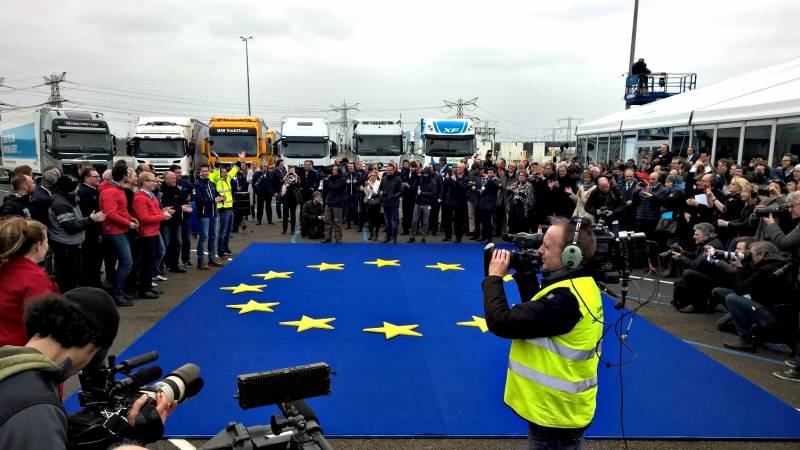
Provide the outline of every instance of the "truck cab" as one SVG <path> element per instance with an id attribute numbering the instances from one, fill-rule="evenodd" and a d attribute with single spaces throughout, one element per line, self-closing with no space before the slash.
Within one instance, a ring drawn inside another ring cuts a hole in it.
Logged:
<path id="1" fill-rule="evenodd" d="M 440 119 L 422 118 L 420 122 L 419 143 L 418 147 L 425 157 L 426 161 L 436 163 L 439 157 L 448 157 L 448 163 L 456 162 L 465 157 L 472 158 L 476 152 L 475 130 L 470 119 Z"/>
<path id="2" fill-rule="evenodd" d="M 234 163 L 238 161 L 240 152 L 245 152 L 245 161 L 251 165 L 260 164 L 263 159 L 274 158 L 272 145 L 270 145 L 267 127 L 262 119 L 256 116 L 228 117 L 215 116 L 211 118 L 208 138 L 201 141 L 200 160 L 197 165 L 207 162 L 211 162 L 215 164 L 224 163 Z"/>
<path id="3" fill-rule="evenodd" d="M 185 117 L 166 117 L 144 116 L 138 119 L 135 132 L 128 144 L 128 154 L 134 158 L 137 164 L 148 163 L 158 175 L 168 170 L 174 163 L 181 166 L 183 174 L 188 175 L 193 174 L 196 149 L 196 144 L 208 136 L 208 125 L 196 119 Z"/>
<path id="4" fill-rule="evenodd" d="M 280 154 L 287 166 L 292 165 L 302 167 L 305 160 L 311 160 L 314 167 L 325 171 L 333 165 L 336 149 L 329 137 L 329 130 L 327 121 L 322 118 L 285 118 L 282 120 L 281 135 L 279 142 Z"/>
<path id="5" fill-rule="evenodd" d="M 397 120 L 375 119 L 359 119 L 353 121 L 353 138 L 352 148 L 357 160 L 367 164 L 380 164 L 384 166 L 390 161 L 399 162 L 405 153 L 404 148 L 404 134 L 401 121 Z"/>
<path id="6" fill-rule="evenodd" d="M 9 171 L 21 165 L 27 165 L 33 168 L 34 174 L 41 174 L 46 167 L 53 166 L 60 167 L 65 174 L 78 175 L 78 166 L 88 161 L 101 173 L 111 166 L 116 149 L 116 139 L 111 133 L 103 114 L 99 112 L 72 110 L 46 107 L 34 110 L 24 110 L 3 113 L 0 123 L 0 151 L 3 169 Z"/>

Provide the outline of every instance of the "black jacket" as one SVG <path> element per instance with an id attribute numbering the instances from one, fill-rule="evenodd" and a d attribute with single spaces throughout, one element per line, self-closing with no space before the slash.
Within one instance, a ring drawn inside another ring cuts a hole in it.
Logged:
<path id="1" fill-rule="evenodd" d="M 493 178 L 489 178 L 481 179 L 477 186 L 478 198 L 476 205 L 476 208 L 480 210 L 490 210 L 494 211 L 496 207 L 498 194 L 501 188 L 500 180 L 495 177 Z"/>
<path id="2" fill-rule="evenodd" d="M 88 217 L 83 217 L 80 209 L 78 206 L 75 194 L 68 194 L 61 192 L 57 192 L 52 195 L 53 202 L 49 211 L 49 222 L 50 224 L 48 228 L 49 238 L 55 242 L 67 245 L 78 245 L 82 243 L 85 237 L 84 231 L 92 225 L 94 221 Z"/>
<path id="3" fill-rule="evenodd" d="M 431 176 L 427 167 L 424 171 L 428 171 L 427 177 L 424 175 L 416 178 L 413 188 L 416 193 L 416 204 L 432 206 L 437 203 L 438 197 L 438 184 Z"/>
<path id="4" fill-rule="evenodd" d="M 41 186 L 37 186 L 35 192 L 31 195 L 30 202 L 30 206 L 32 218 L 46 225 L 49 225 L 49 209 L 52 204 L 52 196 L 50 192 Z"/>
<path id="5" fill-rule="evenodd" d="M 28 219 L 32 219 L 32 214 L 30 204 L 30 195 L 25 195 L 23 196 L 17 193 L 11 193 L 4 197 L 2 208 L 0 208 L 0 218 L 3 218 L 11 216 L 20 216 Z"/>
<path id="6" fill-rule="evenodd" d="M 183 219 L 183 213 L 181 206 L 188 204 L 191 191 L 189 191 L 179 184 L 175 186 L 170 186 L 163 184 L 161 188 L 161 203 L 162 207 L 172 207 L 175 212 L 169 220 L 168 222 L 175 223 L 180 223 Z"/>
<path id="7" fill-rule="evenodd" d="M 518 272 L 513 275 L 523 302 L 510 308 L 504 290 L 504 282 L 501 277 L 489 276 L 484 279 L 482 286 L 484 301 L 485 318 L 490 331 L 500 337 L 512 339 L 525 339 L 549 336 L 555 336 L 567 333 L 582 319 L 578 301 L 568 288 L 559 288 L 552 290 L 546 297 L 533 302 L 529 301 L 540 289 L 535 273 Z M 556 277 L 543 282 L 541 288 L 558 281 L 565 279 L 565 277 Z M 587 275 L 576 272 L 572 277 L 578 277 Z"/>
<path id="8" fill-rule="evenodd" d="M 623 198 L 623 194 L 612 185 L 605 193 L 598 188 L 593 190 L 590 194 L 584 206 L 585 211 L 593 216 L 596 221 L 599 217 L 599 211 L 603 208 L 605 208 L 613 213 L 610 217 L 603 215 L 603 220 L 607 223 L 619 219 L 621 214 L 625 211 L 625 204 Z"/>
<path id="9" fill-rule="evenodd" d="M 252 179 L 252 183 L 254 192 L 260 195 L 273 195 L 281 190 L 280 189 L 282 178 L 281 174 L 276 170 L 271 170 L 266 172 L 260 171 L 255 172 Z"/>
<path id="10" fill-rule="evenodd" d="M 456 176 L 455 181 L 449 175 L 444 181 L 446 191 L 445 202 L 447 205 L 452 206 L 466 205 L 469 188 L 469 178 L 465 175 L 460 178 Z"/>
<path id="11" fill-rule="evenodd" d="M 341 175 L 331 175 L 324 183 L 324 188 L 325 202 L 326 206 L 335 207 L 343 207 L 346 200 L 346 183 L 344 179 Z"/>
<path id="12" fill-rule="evenodd" d="M 788 260 L 784 258 L 775 256 L 768 256 L 752 266 L 744 266 L 736 271 L 734 288 L 739 295 L 749 294 L 752 300 L 768 308 L 773 305 L 791 303 L 797 303 L 796 298 L 786 294 L 793 291 L 793 286 L 787 282 L 786 277 L 780 278 L 774 276 L 774 272 L 784 266 Z"/>
<path id="13" fill-rule="evenodd" d="M 208 179 L 198 178 L 194 185 L 192 195 L 195 203 L 196 213 L 198 218 L 211 218 L 217 215 L 215 199 L 218 195 L 215 184 L 209 181 Z"/>
<path id="14" fill-rule="evenodd" d="M 91 187 L 85 184 L 81 184 L 77 194 L 79 199 L 78 203 L 83 217 L 89 217 L 91 214 L 100 210 L 99 205 L 99 190 Z M 88 235 L 101 235 L 101 223 L 93 223 L 85 230 Z"/>
<path id="15" fill-rule="evenodd" d="M 679 258 L 684 268 L 688 268 L 698 270 L 708 274 L 716 272 L 711 267 L 704 252 L 704 246 L 708 245 L 716 249 L 721 250 L 725 248 L 718 238 L 713 238 L 707 241 L 697 244 L 696 248 L 694 252 L 687 251 Z"/>
<path id="16" fill-rule="evenodd" d="M 319 186 L 319 176 L 316 170 L 312 169 L 308 172 L 301 168 L 297 172 L 300 179 L 301 189 L 304 194 L 310 197 L 312 192 L 318 190 Z"/>
<path id="17" fill-rule="evenodd" d="M 302 223 L 306 223 L 311 221 L 320 220 L 318 217 L 324 215 L 323 205 L 321 204 L 318 205 L 314 203 L 312 199 L 303 204 L 301 211 L 301 228 L 303 227 Z"/>
<path id="18" fill-rule="evenodd" d="M 398 175 L 388 175 L 388 173 L 383 175 L 379 187 L 381 202 L 384 207 L 398 207 L 403 193 L 402 178 Z"/>

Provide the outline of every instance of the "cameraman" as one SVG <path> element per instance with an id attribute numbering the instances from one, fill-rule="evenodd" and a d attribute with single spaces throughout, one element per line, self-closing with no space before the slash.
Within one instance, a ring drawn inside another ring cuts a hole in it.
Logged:
<path id="1" fill-rule="evenodd" d="M 791 223 L 795 225 L 794 229 L 785 234 L 771 214 L 761 219 L 764 225 L 763 234 L 765 239 L 774 243 L 781 251 L 790 252 L 796 258 L 800 257 L 800 192 L 792 192 L 786 196 L 786 203 Z"/>
<path id="2" fill-rule="evenodd" d="M 529 423 L 529 449 L 577 449 L 581 447 L 585 430 L 591 423 L 596 406 L 598 353 L 596 348 L 603 332 L 603 312 L 599 288 L 583 267 L 565 267 L 562 261 L 562 251 L 574 239 L 576 226 L 566 219 L 557 218 L 545 233 L 541 249 L 543 281 L 540 288 L 533 272 L 518 272 L 514 275 L 523 303 L 509 307 L 502 281 L 510 266 L 511 254 L 506 250 L 495 250 L 485 279 L 482 284 L 486 322 L 490 331 L 497 336 L 512 339 L 504 398 L 505 403 Z M 589 260 L 596 252 L 596 238 L 588 225 L 580 229 L 577 240 L 583 251 L 583 260 Z"/>
<path id="3" fill-rule="evenodd" d="M 59 385 L 89 364 L 100 350 L 110 347 L 118 331 L 119 315 L 110 295 L 98 288 L 80 287 L 69 291 L 62 296 L 52 294 L 30 305 L 25 314 L 25 330 L 31 338 L 24 347 L 6 346 L 0 348 L 0 407 L 0 449 L 62 449 L 66 447 L 67 415 L 60 398 Z M 163 422 L 174 409 L 176 402 L 168 402 L 159 392 L 156 409 Z M 144 395 L 133 404 L 128 417 L 128 422 L 131 426 L 148 398 Z"/>

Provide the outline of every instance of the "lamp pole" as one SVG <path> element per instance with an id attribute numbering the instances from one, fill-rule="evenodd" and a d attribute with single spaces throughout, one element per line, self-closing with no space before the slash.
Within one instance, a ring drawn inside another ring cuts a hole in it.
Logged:
<path id="1" fill-rule="evenodd" d="M 252 115 L 251 110 L 250 91 L 249 68 L 249 59 L 248 40 L 253 39 L 253 36 L 246 37 L 240 36 L 240 39 L 245 43 L 246 55 L 246 64 L 247 86 L 247 93 L 248 111 L 248 115 Z"/>

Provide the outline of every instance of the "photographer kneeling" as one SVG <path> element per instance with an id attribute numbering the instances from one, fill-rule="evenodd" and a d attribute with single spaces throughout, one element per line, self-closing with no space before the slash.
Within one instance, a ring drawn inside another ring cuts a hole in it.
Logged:
<path id="1" fill-rule="evenodd" d="M 713 264 L 707 260 L 705 247 L 709 246 L 719 250 L 724 248 L 717 236 L 715 229 L 710 223 L 703 222 L 695 225 L 693 237 L 696 247 L 694 252 L 685 251 L 678 246 L 674 246 L 667 252 L 684 270 L 682 276 L 674 285 L 672 305 L 682 313 L 709 312 L 714 309 L 709 300 L 712 289 L 719 284 L 720 278 L 724 278 L 724 274 Z"/>
<path id="2" fill-rule="evenodd" d="M 781 256 L 778 249 L 772 242 L 761 242 L 752 243 L 751 250 L 752 266 L 738 269 L 736 274 L 735 293 L 726 295 L 725 302 L 734 322 L 739 339 L 724 342 L 725 347 L 737 350 L 754 351 L 757 346 L 751 329 L 757 324 L 760 333 L 770 334 L 797 327 L 797 311 L 795 299 L 790 299 L 794 304 L 790 310 L 778 311 L 775 307 L 787 301 L 785 296 L 794 289 L 786 277 L 774 275 L 787 263 L 787 258 Z"/>
<path id="3" fill-rule="evenodd" d="M 565 219 L 555 219 L 544 236 L 540 250 L 543 275 L 541 288 L 533 271 L 517 271 L 514 276 L 523 302 L 510 308 L 503 288 L 503 278 L 508 272 L 512 256 L 508 250 L 495 250 L 488 268 L 488 275 L 482 284 L 486 322 L 490 331 L 500 337 L 513 339 L 509 359 L 504 400 L 515 412 L 529 422 L 529 449 L 547 448 L 576 449 L 581 447 L 585 430 L 590 425 L 596 408 L 598 352 L 596 348 L 603 332 L 603 311 L 600 291 L 595 281 L 580 264 L 574 264 L 570 250 L 577 244 L 582 250 L 584 262 L 590 260 L 598 247 L 595 236 L 589 225 L 582 226 L 576 236 L 576 225 Z"/>
<path id="4" fill-rule="evenodd" d="M 110 294 L 95 288 L 83 287 L 70 290 L 62 296 L 51 294 L 30 304 L 25 315 L 25 330 L 30 339 L 24 347 L 10 346 L 0 347 L 0 421 L 0 449 L 64 449 L 67 445 L 67 415 L 61 401 L 59 385 L 88 365 L 99 351 L 110 347 L 118 331 L 119 315 Z M 166 401 L 162 393 L 158 396 L 156 409 L 163 422 L 174 409 L 176 403 Z M 133 425 L 148 396 L 143 395 L 132 405 L 127 421 Z"/>

